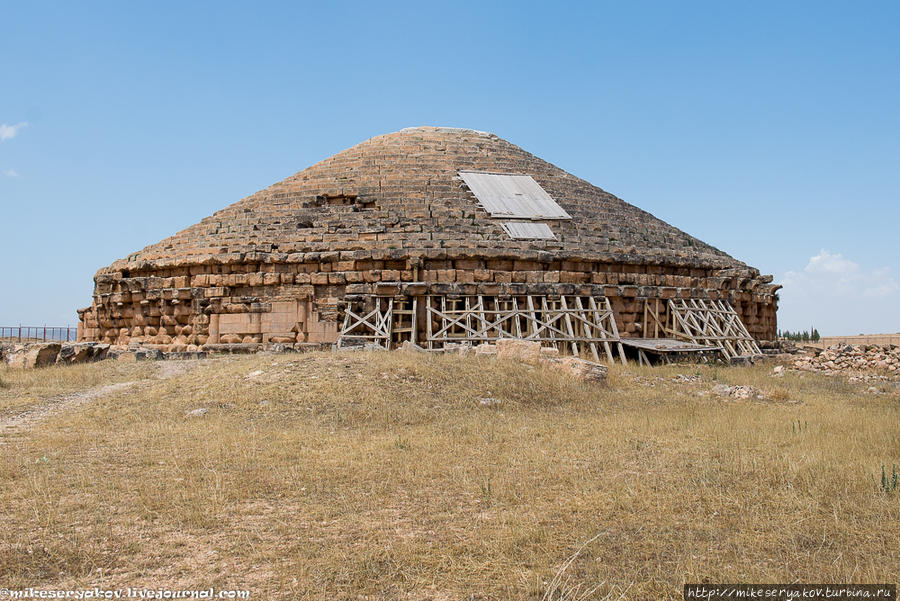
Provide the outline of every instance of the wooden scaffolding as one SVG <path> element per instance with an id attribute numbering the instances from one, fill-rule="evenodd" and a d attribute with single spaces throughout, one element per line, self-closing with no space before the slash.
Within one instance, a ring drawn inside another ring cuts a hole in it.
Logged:
<path id="1" fill-rule="evenodd" d="M 671 338 L 687 341 L 697 345 L 717 347 L 726 359 L 745 356 L 757 356 L 762 354 L 756 341 L 750 334 L 737 313 L 728 301 L 701 299 L 671 299 L 663 306 L 658 298 L 645 300 L 643 329 L 645 336 L 656 338 Z"/>
<path id="2" fill-rule="evenodd" d="M 387 349 L 406 341 L 416 342 L 416 320 L 417 298 L 405 298 L 397 299 L 385 297 L 371 297 L 367 299 L 348 302 L 344 309 L 344 318 L 336 345 L 338 349 L 363 346 L 373 344 Z"/>
<path id="3" fill-rule="evenodd" d="M 544 345 L 553 346 L 577 356 L 582 352 L 590 352 L 594 360 L 600 361 L 600 348 L 611 363 L 614 359 L 614 347 L 618 352 L 621 362 L 626 362 L 612 309 L 606 297 L 562 296 L 554 299 L 545 296 L 525 295 L 505 298 L 478 296 L 451 298 L 443 296 L 427 296 L 425 300 L 425 343 L 428 348 L 439 348 L 449 343 L 464 343 L 475 344 L 509 338 L 537 341 Z"/>
<path id="4" fill-rule="evenodd" d="M 417 297 L 394 298 L 370 296 L 348 301 L 344 308 L 344 316 L 336 346 L 341 349 L 373 344 L 383 348 L 393 348 L 407 341 L 432 349 L 439 349 L 448 344 L 477 344 L 505 338 L 533 340 L 575 355 L 587 352 L 598 362 L 602 353 L 610 362 L 614 361 L 616 352 L 624 364 L 625 356 L 610 303 L 605 297 L 562 296 L 557 298 L 529 295 L 509 297 L 475 296 L 450 297 L 444 296 L 424 296 L 424 308 Z"/>

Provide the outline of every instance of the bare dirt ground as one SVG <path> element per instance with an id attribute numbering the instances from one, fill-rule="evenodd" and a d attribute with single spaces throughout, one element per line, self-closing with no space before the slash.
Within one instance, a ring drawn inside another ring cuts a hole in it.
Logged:
<path id="1" fill-rule="evenodd" d="M 25 430 L 52 415 L 73 411 L 80 405 L 96 398 L 133 387 L 137 382 L 122 382 L 87 389 L 50 398 L 37 405 L 28 408 L 20 413 L 0 418 L 0 444 L 6 438 L 20 434 Z"/>
<path id="2" fill-rule="evenodd" d="M 5 440 L 22 432 L 51 416 L 76 411 L 79 406 L 95 399 L 132 388 L 141 382 L 135 381 L 128 381 L 96 386 L 43 399 L 14 413 L 0 414 L 0 445 Z M 151 372 L 153 378 L 163 380 L 182 375 L 194 369 L 199 365 L 199 361 L 191 360 L 189 361 L 169 361 L 152 364 L 155 371 Z"/>
<path id="3" fill-rule="evenodd" d="M 881 473 L 900 465 L 900 390 L 868 394 L 866 386 L 842 378 L 790 371 L 772 378 L 772 367 L 611 366 L 608 385 L 575 383 L 556 371 L 493 359 L 434 356 L 396 352 L 234 357 L 198 362 L 104 363 L 20 372 L 0 369 L 0 421 L 15 425 L 0 433 L 0 587 L 84 590 L 93 586 L 249 590 L 253 599 L 679 599 L 684 582 L 897 582 L 900 571 L 900 491 L 882 483 Z"/>

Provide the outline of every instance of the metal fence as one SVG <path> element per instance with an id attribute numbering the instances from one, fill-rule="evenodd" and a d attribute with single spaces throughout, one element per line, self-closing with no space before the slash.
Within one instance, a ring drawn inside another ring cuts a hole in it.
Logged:
<path id="1" fill-rule="evenodd" d="M 43 342 L 51 341 L 62 342 L 75 341 L 77 337 L 77 328 L 72 326 L 19 326 L 0 326 L 0 340 L 20 342 L 34 342 L 38 341 Z"/>

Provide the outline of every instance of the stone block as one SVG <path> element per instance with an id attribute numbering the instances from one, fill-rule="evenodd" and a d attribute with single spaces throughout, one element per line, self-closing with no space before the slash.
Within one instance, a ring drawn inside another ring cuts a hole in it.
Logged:
<path id="1" fill-rule="evenodd" d="M 495 344 L 497 351 L 496 353 L 498 358 L 515 360 L 534 365 L 540 361 L 541 355 L 541 346 L 538 342 L 516 339 L 499 339 Z"/>
<path id="2" fill-rule="evenodd" d="M 60 343 L 31 343 L 33 344 L 13 345 L 4 355 L 4 360 L 10 368 L 23 369 L 30 369 L 48 366 L 55 363 L 62 346 Z"/>

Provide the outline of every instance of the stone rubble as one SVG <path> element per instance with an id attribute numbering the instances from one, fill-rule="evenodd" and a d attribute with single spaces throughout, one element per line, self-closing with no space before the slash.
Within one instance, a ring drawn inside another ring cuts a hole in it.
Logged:
<path id="1" fill-rule="evenodd" d="M 766 395 L 761 391 L 753 386 L 743 385 L 730 386 L 725 384 L 718 384 L 713 387 L 711 391 L 718 396 L 731 399 L 742 400 L 747 399 L 766 400 Z"/>
<path id="2" fill-rule="evenodd" d="M 677 374 L 671 377 L 665 377 L 661 376 L 651 377 L 636 375 L 631 374 L 633 373 L 627 373 L 625 374 L 633 378 L 635 382 L 639 383 L 647 387 L 655 387 L 657 383 L 667 383 L 671 382 L 676 383 L 698 383 L 702 381 L 702 376 L 698 374 L 694 374 L 690 375 L 686 374 Z"/>
<path id="3" fill-rule="evenodd" d="M 829 375 L 838 375 L 849 376 L 851 381 L 890 380 L 900 380 L 900 348 L 896 345 L 832 345 L 823 350 L 807 347 L 804 355 L 797 356 L 792 363 L 792 368 L 796 370 L 823 373 Z"/>

